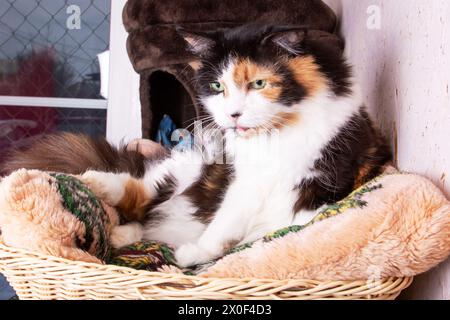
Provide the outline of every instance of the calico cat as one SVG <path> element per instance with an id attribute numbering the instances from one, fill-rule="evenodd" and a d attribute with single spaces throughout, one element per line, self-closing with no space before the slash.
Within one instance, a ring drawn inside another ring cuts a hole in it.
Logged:
<path id="1" fill-rule="evenodd" d="M 28 150 L 15 155 L 7 170 L 23 167 L 42 169 L 55 169 L 51 162 L 58 162 L 57 171 L 80 173 L 85 169 L 95 169 L 82 174 L 83 180 L 108 203 L 119 208 L 128 224 L 118 227 L 114 234 L 113 244 L 119 246 L 143 239 L 164 241 L 176 249 L 175 255 L 180 266 L 189 266 L 206 262 L 222 255 L 230 247 L 260 238 L 269 232 L 295 224 L 304 224 L 310 221 L 320 207 L 344 198 L 353 190 L 379 174 L 391 159 L 389 148 L 374 128 L 353 80 L 350 67 L 339 50 L 310 36 L 304 28 L 252 25 L 242 27 L 211 32 L 193 32 L 179 29 L 190 50 L 198 59 L 191 65 L 196 69 L 199 97 L 212 121 L 210 125 L 222 134 L 224 161 L 211 161 L 197 149 L 182 152 L 174 151 L 168 158 L 147 160 L 145 170 L 135 170 L 105 159 L 110 158 L 121 159 L 120 155 L 103 143 L 95 142 L 85 137 L 66 135 L 51 137 Z M 69 145 L 53 152 L 47 163 L 36 161 L 40 154 L 47 153 L 52 143 Z M 82 155 L 93 159 L 87 161 L 81 160 L 77 147 Z M 214 150 L 219 144 L 212 143 L 207 145 Z M 72 152 L 78 160 L 73 165 Z M 126 164 L 132 167 L 136 160 Z"/>

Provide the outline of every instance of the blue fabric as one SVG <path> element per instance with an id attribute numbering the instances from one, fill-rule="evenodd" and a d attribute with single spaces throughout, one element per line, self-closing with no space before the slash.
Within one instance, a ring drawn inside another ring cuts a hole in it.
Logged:
<path id="1" fill-rule="evenodd" d="M 192 148 L 193 144 L 193 140 L 191 135 L 184 130 L 179 130 L 169 115 L 164 115 L 164 116 L 159 125 L 157 135 L 155 141 L 160 144 L 167 149 L 175 148 L 180 151 Z"/>
<path id="2" fill-rule="evenodd" d="M 11 288 L 6 280 L 3 275 L 0 274 L 0 300 L 7 300 L 12 299 L 15 295 L 15 293 L 13 289 Z"/>
<path id="3" fill-rule="evenodd" d="M 172 134 L 177 128 L 175 124 L 172 120 L 168 115 L 164 115 L 164 116 L 159 125 L 158 131 L 157 133 L 156 142 L 161 144 L 163 146 L 168 149 L 171 149 L 173 146 L 171 139 L 172 138 Z"/>

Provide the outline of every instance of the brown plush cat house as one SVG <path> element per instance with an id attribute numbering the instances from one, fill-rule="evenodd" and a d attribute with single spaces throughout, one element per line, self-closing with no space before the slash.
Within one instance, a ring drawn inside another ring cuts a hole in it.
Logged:
<path id="1" fill-rule="evenodd" d="M 194 70 L 190 65 L 195 59 L 186 49 L 185 41 L 176 31 L 177 26 L 196 31 L 213 30 L 220 28 L 235 27 L 252 22 L 284 25 L 303 26 L 310 30 L 309 35 L 318 41 L 326 41 L 342 48 L 342 43 L 334 33 L 336 26 L 336 17 L 332 10 L 320 0 L 155 0 L 129 0 L 125 7 L 123 15 L 125 27 L 129 33 L 128 44 L 128 52 L 135 70 L 141 75 L 141 86 L 140 91 L 142 111 L 143 138 L 154 138 L 160 122 L 165 114 L 170 116 L 178 128 L 188 127 L 202 112 L 197 97 L 194 80 Z"/>

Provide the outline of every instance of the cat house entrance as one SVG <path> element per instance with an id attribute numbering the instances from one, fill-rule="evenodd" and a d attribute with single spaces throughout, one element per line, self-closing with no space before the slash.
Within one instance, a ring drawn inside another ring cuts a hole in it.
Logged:
<path id="1" fill-rule="evenodd" d="M 168 72 L 164 71 L 153 71 L 148 79 L 149 101 L 143 104 L 143 108 L 150 107 L 150 119 L 142 119 L 150 122 L 150 126 L 143 125 L 148 128 L 149 132 L 143 132 L 143 136 L 148 138 L 155 139 L 162 119 L 166 115 L 170 116 L 177 128 L 185 128 L 190 127 L 198 116 L 197 110 L 194 105 L 193 99 L 183 84 L 175 76 Z"/>

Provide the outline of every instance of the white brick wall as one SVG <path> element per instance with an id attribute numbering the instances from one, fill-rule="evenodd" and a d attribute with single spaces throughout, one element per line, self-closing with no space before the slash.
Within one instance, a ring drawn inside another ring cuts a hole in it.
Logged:
<path id="1" fill-rule="evenodd" d="M 356 75 L 362 86 L 366 101 L 371 111 L 379 121 L 386 135 L 391 139 L 396 155 L 397 164 L 403 170 L 419 173 L 430 178 L 450 196 L 450 53 L 450 1 L 446 0 L 324 0 L 339 14 L 341 21 L 341 31 L 347 42 L 347 49 L 350 60 L 356 67 Z M 450 260 L 435 270 L 418 278 L 413 286 L 404 296 L 410 298 L 433 299 L 450 299 Z M 380 29 L 370 30 L 367 26 L 368 19 L 373 17 L 374 11 L 366 12 L 371 5 L 380 10 Z"/>

